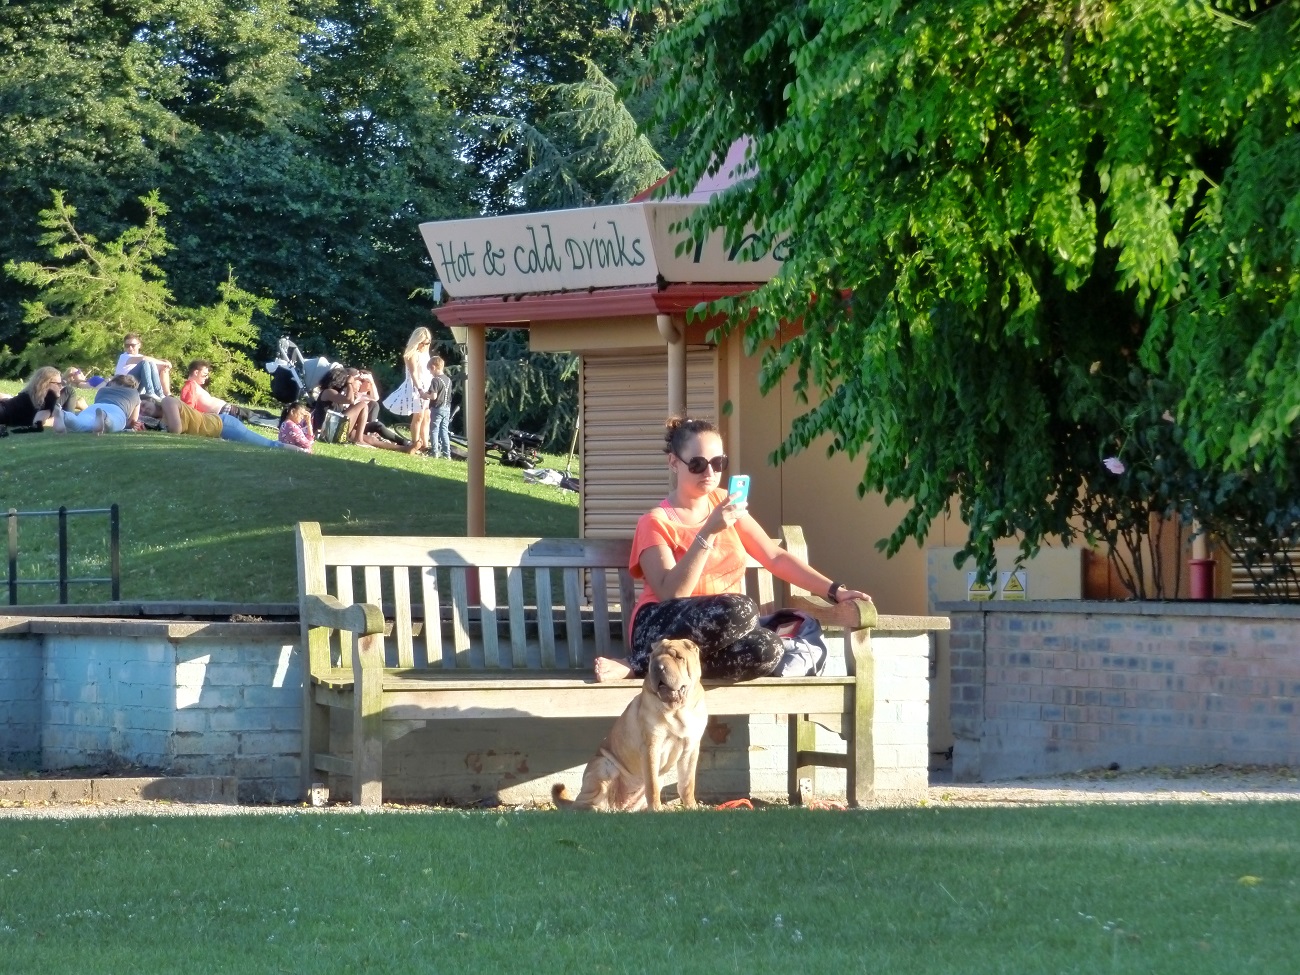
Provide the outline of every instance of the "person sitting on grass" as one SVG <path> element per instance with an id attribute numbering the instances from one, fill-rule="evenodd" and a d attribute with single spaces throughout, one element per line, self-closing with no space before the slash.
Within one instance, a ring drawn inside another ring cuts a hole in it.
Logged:
<path id="1" fill-rule="evenodd" d="M 51 365 L 37 368 L 19 393 L 0 400 L 0 428 L 8 432 L 7 427 L 31 427 L 43 425 L 64 393 L 64 382 L 59 370 Z"/>
<path id="2" fill-rule="evenodd" d="M 303 403 L 294 403 L 286 407 L 282 413 L 278 435 L 278 442 L 285 447 L 307 453 L 311 453 L 315 438 L 312 428 L 310 410 Z"/>
<path id="3" fill-rule="evenodd" d="M 175 397 L 167 396 L 159 403 L 146 402 L 141 408 L 142 415 L 159 417 L 163 422 L 164 429 L 170 433 L 214 438 L 257 446 L 275 448 L 283 445 L 251 430 L 238 419 L 227 414 L 202 414 Z"/>
<path id="4" fill-rule="evenodd" d="M 86 408 L 89 401 L 86 396 L 93 400 L 91 393 L 99 384 L 92 385 L 79 367 L 73 366 L 65 369 L 63 373 L 64 391 L 59 402 L 65 411 L 71 411 L 80 412 Z"/>
<path id="5" fill-rule="evenodd" d="M 340 364 L 334 364 L 321 380 L 319 392 L 312 411 L 313 428 L 317 431 L 325 431 L 328 412 L 333 411 L 342 414 L 349 431 L 357 429 L 364 424 L 369 404 L 355 399 L 356 385 L 351 382 L 348 369 Z"/>
<path id="6" fill-rule="evenodd" d="M 100 387 L 92 404 L 78 414 L 66 411 L 58 403 L 53 408 L 52 426 L 57 433 L 90 433 L 99 434 L 141 429 L 139 422 L 142 400 L 135 379 L 129 376 L 117 375 Z"/>
<path id="7" fill-rule="evenodd" d="M 370 409 L 379 405 L 378 390 L 369 374 L 356 369 L 335 364 L 322 380 L 317 400 L 312 412 L 313 429 L 323 432 L 328 413 L 332 410 L 342 414 L 347 424 L 347 441 L 355 445 L 385 449 L 406 449 L 410 442 L 380 423 L 370 421 Z"/>
<path id="8" fill-rule="evenodd" d="M 387 449 L 394 447 L 412 453 L 412 441 L 384 423 L 380 418 L 380 408 L 382 399 L 379 388 L 372 373 L 367 370 L 349 369 L 349 373 L 355 375 L 358 393 L 365 399 L 367 406 L 364 429 L 365 441 L 371 446 Z"/>
<path id="9" fill-rule="evenodd" d="M 155 358 L 141 353 L 141 339 L 138 333 L 130 333 L 124 337 L 124 352 L 118 359 L 115 369 L 115 375 L 128 375 L 136 379 L 141 393 L 152 398 L 159 399 L 170 393 L 170 375 L 172 364 L 167 360 Z"/>

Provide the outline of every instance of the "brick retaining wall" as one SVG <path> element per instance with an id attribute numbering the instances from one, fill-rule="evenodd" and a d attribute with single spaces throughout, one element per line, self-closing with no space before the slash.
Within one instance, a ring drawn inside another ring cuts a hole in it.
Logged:
<path id="1" fill-rule="evenodd" d="M 0 723 L 0 764 L 11 769 L 65 769 L 106 764 L 127 764 L 179 774 L 237 777 L 242 801 L 271 801 L 297 798 L 301 741 L 301 684 L 296 623 L 184 622 L 7 617 L 0 624 L 0 701 L 9 716 Z"/>
<path id="2" fill-rule="evenodd" d="M 0 627 L 0 640 L 11 650 L 0 654 L 0 767 L 33 767 L 40 760 L 42 665 L 39 639 L 30 637 L 21 629 Z"/>
<path id="3" fill-rule="evenodd" d="M 0 616 L 0 769 L 64 769 L 108 763 L 126 763 L 176 774 L 237 777 L 242 801 L 282 801 L 300 798 L 302 675 L 296 622 L 178 622 L 162 620 Z M 416 727 L 385 746 L 385 797 L 394 800 L 548 800 L 551 782 L 563 781 L 576 791 L 586 761 L 608 729 L 608 721 L 535 721 L 518 719 Z M 876 797 L 884 802 L 922 794 L 928 782 L 928 635 L 874 636 L 876 708 L 873 731 Z M 785 796 L 788 727 L 784 716 L 712 717 L 702 750 L 698 790 L 705 799 Z M 819 770 L 815 793 L 824 798 L 843 798 L 846 778 L 841 770 Z M 816 748 L 843 752 L 843 742 L 833 733 L 819 727 Z M 338 715 L 334 732 L 350 743 L 348 715 Z M 831 649 L 842 657 L 842 641 L 831 640 Z M 241 607 L 255 617 L 258 607 Z"/>
<path id="4" fill-rule="evenodd" d="M 1300 764 L 1300 607 L 1222 603 L 1110 603 L 1046 601 L 1017 604 L 946 603 L 940 609 L 951 618 L 951 717 L 954 736 L 953 775 L 959 781 L 988 781 L 1118 764 L 1122 767 L 1210 764 Z"/>

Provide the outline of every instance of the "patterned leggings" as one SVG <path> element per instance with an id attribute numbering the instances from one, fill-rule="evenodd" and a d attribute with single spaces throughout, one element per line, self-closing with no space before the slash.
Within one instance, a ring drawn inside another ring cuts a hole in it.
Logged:
<path id="1" fill-rule="evenodd" d="M 700 646 L 703 677 L 736 681 L 770 675 L 780 662 L 784 649 L 781 639 L 774 632 L 758 627 L 758 607 L 751 598 L 742 594 L 726 593 L 714 595 L 675 598 L 644 606 L 635 617 L 628 663 L 637 676 L 645 675 L 653 645 L 662 639 L 688 639 Z"/>

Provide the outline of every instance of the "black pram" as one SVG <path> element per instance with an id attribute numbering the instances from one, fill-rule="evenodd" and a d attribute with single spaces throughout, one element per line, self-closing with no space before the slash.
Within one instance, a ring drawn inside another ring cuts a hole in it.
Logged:
<path id="1" fill-rule="evenodd" d="M 267 363 L 265 368 L 271 375 L 271 392 L 275 399 L 286 406 L 301 401 L 310 406 L 314 403 L 316 393 L 322 380 L 334 364 L 322 356 L 306 362 L 295 343 L 283 337 L 278 340 L 277 357 L 273 362 Z"/>

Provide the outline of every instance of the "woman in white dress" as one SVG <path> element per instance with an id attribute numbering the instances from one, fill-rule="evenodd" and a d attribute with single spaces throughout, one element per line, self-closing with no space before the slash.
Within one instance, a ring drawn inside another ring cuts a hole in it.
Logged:
<path id="1" fill-rule="evenodd" d="M 406 376 L 403 383 L 393 390 L 384 401 L 384 406 L 394 414 L 410 417 L 410 454 L 429 449 L 430 418 L 429 405 L 426 395 L 431 378 L 428 366 L 430 357 L 431 333 L 427 327 L 419 327 L 412 332 L 403 355 Z"/>

